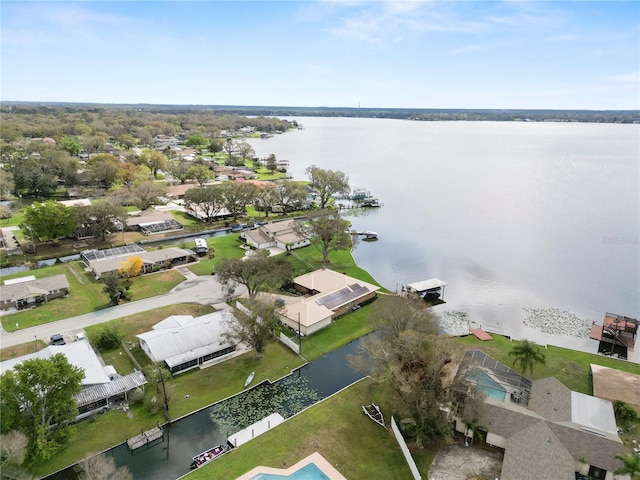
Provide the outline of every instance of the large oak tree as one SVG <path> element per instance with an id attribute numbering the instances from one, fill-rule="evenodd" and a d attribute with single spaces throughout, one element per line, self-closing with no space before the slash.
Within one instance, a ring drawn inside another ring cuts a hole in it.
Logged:
<path id="1" fill-rule="evenodd" d="M 342 172 L 322 169 L 314 165 L 312 165 L 305 170 L 309 178 L 310 186 L 318 193 L 320 204 L 320 208 L 325 208 L 330 198 L 336 194 L 346 194 L 350 192 L 350 189 L 348 177 Z"/>

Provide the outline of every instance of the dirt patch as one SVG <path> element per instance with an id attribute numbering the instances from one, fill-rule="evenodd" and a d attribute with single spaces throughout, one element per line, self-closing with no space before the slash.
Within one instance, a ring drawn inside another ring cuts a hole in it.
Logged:
<path id="1" fill-rule="evenodd" d="M 496 450 L 490 450 L 473 446 L 467 447 L 460 445 L 452 445 L 441 450 L 436 456 L 429 470 L 428 476 L 429 480 L 493 480 L 500 477 L 502 466 L 503 454 Z"/>

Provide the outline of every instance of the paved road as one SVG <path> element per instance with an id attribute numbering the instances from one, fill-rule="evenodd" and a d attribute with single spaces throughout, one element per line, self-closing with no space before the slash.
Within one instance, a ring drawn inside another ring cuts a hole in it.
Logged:
<path id="1" fill-rule="evenodd" d="M 9 333 L 3 330 L 0 334 L 0 347 L 4 348 L 41 339 L 48 341 L 51 335 L 58 333 L 67 334 L 76 332 L 85 327 L 124 317 L 156 308 L 181 303 L 194 303 L 206 305 L 214 305 L 226 302 L 226 296 L 216 276 L 196 276 L 185 268 L 177 268 L 187 279 L 175 287 L 170 293 L 120 305 L 89 313 Z M 239 286 L 234 293 L 234 297 L 245 293 L 245 288 Z"/>

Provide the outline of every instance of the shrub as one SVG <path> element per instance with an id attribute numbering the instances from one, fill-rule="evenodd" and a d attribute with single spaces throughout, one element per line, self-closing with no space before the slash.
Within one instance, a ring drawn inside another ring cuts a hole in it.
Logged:
<path id="1" fill-rule="evenodd" d="M 93 339 L 96 346 L 101 349 L 110 350 L 119 347 L 123 336 L 119 331 L 117 327 L 113 325 L 108 325 L 97 334 L 97 338 Z"/>

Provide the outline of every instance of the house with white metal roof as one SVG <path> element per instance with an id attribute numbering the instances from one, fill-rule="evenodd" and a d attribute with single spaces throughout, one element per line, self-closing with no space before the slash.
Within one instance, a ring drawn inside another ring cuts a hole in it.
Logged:
<path id="1" fill-rule="evenodd" d="M 211 363 L 229 358 L 235 353 L 237 345 L 222 337 L 227 328 L 226 324 L 233 319 L 233 315 L 227 311 L 218 311 L 199 317 L 194 317 L 182 315 L 169 317 L 153 326 L 151 331 L 137 335 L 142 349 L 153 362 L 164 362 L 169 370 L 174 374 L 179 373 Z"/>

